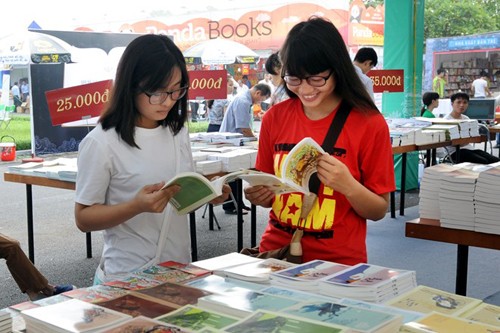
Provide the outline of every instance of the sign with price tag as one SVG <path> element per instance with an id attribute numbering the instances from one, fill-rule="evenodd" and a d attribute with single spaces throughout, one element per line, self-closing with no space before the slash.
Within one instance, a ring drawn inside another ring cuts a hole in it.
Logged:
<path id="1" fill-rule="evenodd" d="M 196 71 L 189 71 L 190 86 L 188 99 L 192 100 L 227 99 L 227 70 L 198 70 Z"/>
<path id="2" fill-rule="evenodd" d="M 67 88 L 58 89 L 45 92 L 45 94 L 53 127 L 64 123 L 99 116 L 103 110 L 104 104 L 108 102 L 112 84 L 112 80 L 106 80 Z"/>
<path id="3" fill-rule="evenodd" d="M 375 93 L 396 92 L 404 92 L 404 70 L 398 70 L 373 70 L 369 71 L 366 75 L 372 80 Z"/>

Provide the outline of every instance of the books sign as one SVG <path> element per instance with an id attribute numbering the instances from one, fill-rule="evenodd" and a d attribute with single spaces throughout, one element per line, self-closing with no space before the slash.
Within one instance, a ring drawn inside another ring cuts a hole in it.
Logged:
<path id="1" fill-rule="evenodd" d="M 404 70 L 370 70 L 367 74 L 371 79 L 373 83 L 374 93 L 395 92 L 404 92 Z"/>
<path id="2" fill-rule="evenodd" d="M 110 96 L 110 89 L 112 85 L 112 80 L 101 81 L 67 88 L 52 90 L 45 93 L 52 124 L 54 126 L 64 123 L 99 116 L 104 106 L 108 101 Z"/>
<path id="3" fill-rule="evenodd" d="M 228 94 L 227 89 L 227 74 L 226 70 L 200 70 L 198 71 L 189 71 L 190 87 L 188 95 L 188 99 L 195 100 L 226 99 Z"/>

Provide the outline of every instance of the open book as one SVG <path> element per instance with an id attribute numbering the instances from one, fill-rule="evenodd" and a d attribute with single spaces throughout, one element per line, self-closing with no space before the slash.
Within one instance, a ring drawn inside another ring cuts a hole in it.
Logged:
<path id="1" fill-rule="evenodd" d="M 222 194 L 223 184 L 231 181 L 239 177 L 240 175 L 253 172 L 249 170 L 240 170 L 227 174 L 212 181 L 208 180 L 205 176 L 195 172 L 188 172 L 180 173 L 164 185 L 162 189 L 170 186 L 176 184 L 181 186 L 181 190 L 174 195 L 171 199 L 170 202 L 179 215 L 185 214 L 190 212 L 209 202 Z"/>
<path id="2" fill-rule="evenodd" d="M 292 192 L 300 192 L 309 195 L 309 179 L 317 170 L 317 159 L 325 152 L 321 146 L 311 138 L 307 137 L 296 144 L 294 148 L 289 152 L 282 165 L 281 174 L 281 178 L 271 174 L 265 173 L 255 173 L 240 175 L 239 178 L 248 182 L 251 186 L 264 185 L 274 190 L 275 194 L 280 194 Z"/>

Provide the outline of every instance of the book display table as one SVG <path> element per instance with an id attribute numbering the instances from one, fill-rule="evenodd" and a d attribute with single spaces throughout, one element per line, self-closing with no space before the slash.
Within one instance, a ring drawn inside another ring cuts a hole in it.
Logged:
<path id="1" fill-rule="evenodd" d="M 406 222 L 405 236 L 408 237 L 428 240 L 448 243 L 457 244 L 457 256 L 456 283 L 455 293 L 461 295 L 466 295 L 467 287 L 468 262 L 469 246 L 491 249 L 500 250 L 500 235 L 484 233 L 466 230 L 446 228 L 440 226 L 440 221 L 438 220 L 420 218 Z"/>

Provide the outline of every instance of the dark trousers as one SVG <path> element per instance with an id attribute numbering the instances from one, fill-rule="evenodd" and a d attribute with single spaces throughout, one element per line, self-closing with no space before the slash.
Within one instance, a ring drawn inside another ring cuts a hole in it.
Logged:
<path id="1" fill-rule="evenodd" d="M 482 164 L 489 164 L 499 162 L 500 158 L 494 156 L 482 150 L 477 149 L 475 150 L 464 149 L 460 149 L 459 157 L 459 161 L 457 161 L 456 156 L 456 152 L 450 155 L 455 163 L 459 163 L 466 162 Z"/>

